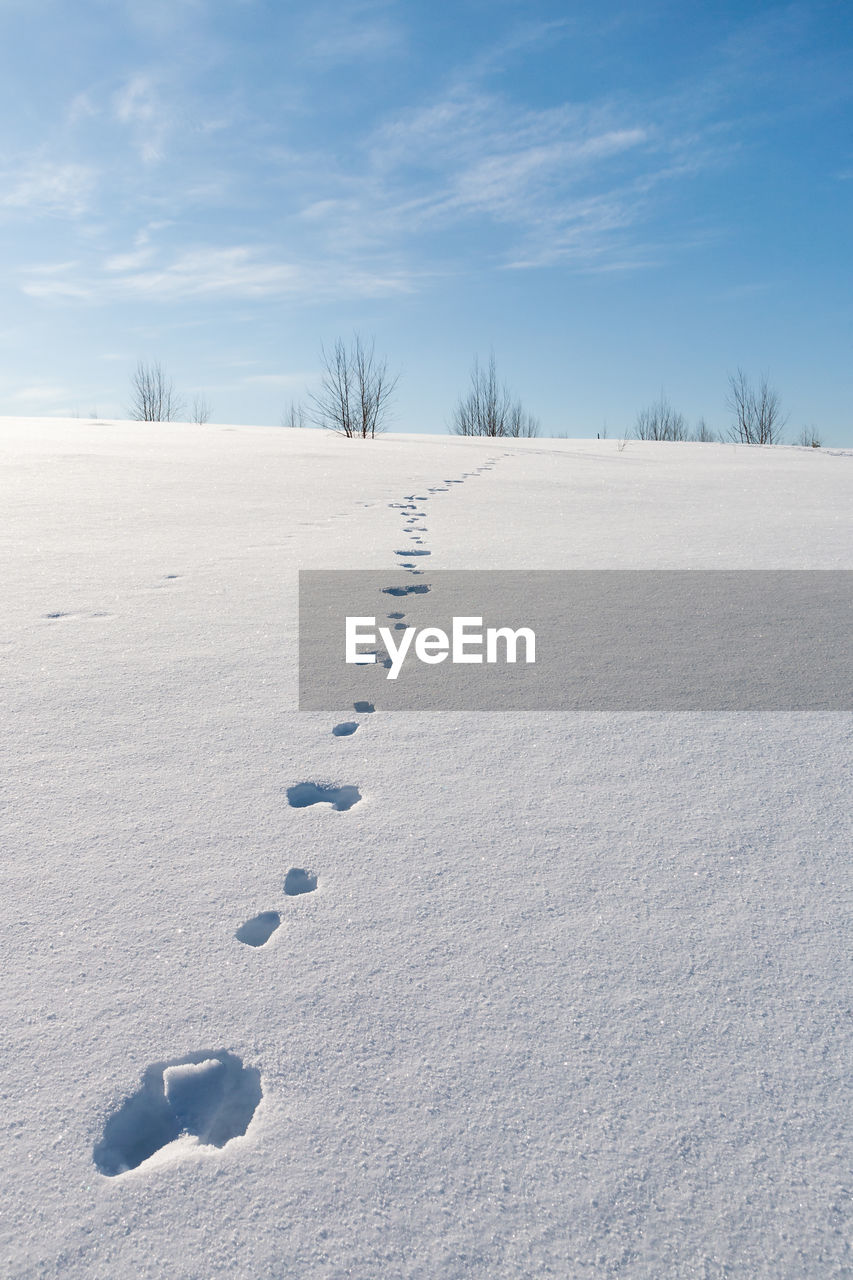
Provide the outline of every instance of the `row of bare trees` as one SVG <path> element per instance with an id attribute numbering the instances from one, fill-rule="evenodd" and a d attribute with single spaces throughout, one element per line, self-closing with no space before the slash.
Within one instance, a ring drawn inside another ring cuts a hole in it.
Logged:
<path id="1" fill-rule="evenodd" d="M 770 445 L 781 443 L 787 418 L 782 412 L 780 396 L 764 374 L 755 385 L 742 368 L 729 376 L 729 390 L 725 404 L 732 416 L 732 421 L 726 431 L 719 433 L 713 431 L 702 418 L 691 431 L 683 414 L 674 409 L 663 392 L 654 403 L 639 412 L 633 430 L 634 437 L 641 440 L 710 442 L 727 440 L 747 444 Z M 803 429 L 797 443 L 820 448 L 820 437 L 813 427 Z"/>
<path id="2" fill-rule="evenodd" d="M 387 362 L 376 357 L 373 343 L 368 344 L 357 335 L 350 346 L 339 339 L 330 351 L 322 350 L 323 373 L 319 391 L 310 395 L 310 411 L 293 401 L 282 418 L 282 426 L 303 427 L 310 422 L 350 437 L 372 438 L 386 426 L 392 396 L 399 378 L 389 374 Z M 139 362 L 132 377 L 129 417 L 134 420 L 150 422 L 169 422 L 187 419 L 187 407 L 160 362 Z M 211 408 L 205 396 L 199 394 L 194 400 L 188 419 L 202 425 L 210 420 Z"/>
<path id="3" fill-rule="evenodd" d="M 387 361 L 376 356 L 373 341 L 368 345 L 358 334 L 349 345 L 339 339 L 331 350 L 321 349 L 322 378 L 319 391 L 309 394 L 309 409 L 292 402 L 282 419 L 283 426 L 298 427 L 305 425 L 307 421 L 351 438 L 373 438 L 386 427 L 399 376 L 389 373 Z M 539 423 L 498 379 L 494 354 L 484 368 L 475 357 L 469 392 L 460 398 L 452 413 L 449 428 L 452 433 L 463 436 L 507 437 L 532 437 L 539 434 Z"/>
<path id="4" fill-rule="evenodd" d="M 283 427 L 299 428 L 310 424 L 326 428 L 349 438 L 371 439 L 386 428 L 399 375 L 390 373 L 387 361 L 376 354 L 375 345 L 356 334 L 349 344 L 339 338 L 331 349 L 321 348 L 321 379 L 319 389 L 309 394 L 307 407 L 292 401 L 281 419 Z M 449 430 L 456 435 L 498 437 L 537 437 L 541 425 L 498 379 L 494 354 L 484 368 L 475 358 L 469 392 L 460 398 L 452 413 Z M 186 407 L 160 363 L 139 363 L 133 376 L 129 417 L 139 421 L 170 422 L 185 417 Z M 208 423 L 211 411 L 205 396 L 195 398 L 190 418 L 195 423 Z"/>
<path id="5" fill-rule="evenodd" d="M 339 338 L 331 349 L 321 348 L 321 379 L 318 391 L 310 393 L 307 407 L 293 401 L 282 418 L 282 425 L 297 428 L 314 424 L 350 438 L 372 439 L 386 428 L 399 375 L 390 373 L 387 361 L 377 356 L 374 344 L 355 334 L 350 344 Z M 733 418 L 725 433 L 714 432 L 702 418 L 691 430 L 684 415 L 673 407 L 664 393 L 637 415 L 632 434 L 637 439 L 655 441 L 733 441 L 746 444 L 770 445 L 781 443 L 786 420 L 779 396 L 764 374 L 755 385 L 740 367 L 730 378 L 726 404 Z M 452 412 L 448 428 L 454 435 L 499 438 L 531 438 L 540 435 L 540 423 L 498 378 L 494 353 L 484 366 L 474 358 L 468 391 L 461 395 Z M 130 416 L 140 421 L 167 422 L 186 418 L 186 407 L 160 363 L 139 363 L 133 376 Z M 188 417 L 198 424 L 209 422 L 212 410 L 205 396 L 197 395 Z M 812 426 L 803 429 L 797 443 L 820 448 L 821 438 Z"/>

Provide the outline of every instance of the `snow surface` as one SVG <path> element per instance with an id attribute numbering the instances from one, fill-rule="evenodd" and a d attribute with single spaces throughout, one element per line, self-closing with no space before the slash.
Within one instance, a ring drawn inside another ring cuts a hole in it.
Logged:
<path id="1" fill-rule="evenodd" d="M 368 443 L 267 428 L 7 420 L 0 425 L 0 531 L 7 551 L 0 642 L 3 701 L 3 1008 L 0 1274 L 11 1277 L 332 1278 L 611 1277 L 832 1277 L 853 1275 L 849 1238 L 850 715 L 404 714 L 339 707 L 333 717 L 296 712 L 296 570 L 393 567 L 403 525 L 398 503 L 414 493 L 432 568 L 851 568 L 851 456 L 823 450 L 541 440 L 509 443 L 400 435 Z M 182 1133 L 128 1172 L 101 1172 L 94 1155 L 118 1134 L 122 1151 L 159 1106 Z M 304 783 L 356 790 L 350 807 L 287 800 Z"/>

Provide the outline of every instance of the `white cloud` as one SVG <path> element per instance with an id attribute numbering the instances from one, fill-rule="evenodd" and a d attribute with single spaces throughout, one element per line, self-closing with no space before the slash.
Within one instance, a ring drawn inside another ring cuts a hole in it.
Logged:
<path id="1" fill-rule="evenodd" d="M 49 385 L 23 387 L 12 393 L 10 398 L 14 401 L 27 405 L 38 404 L 55 404 L 67 398 L 67 392 L 65 388 Z"/>
<path id="2" fill-rule="evenodd" d="M 78 215 L 86 209 L 95 178 L 94 171 L 87 166 L 71 163 L 61 163 L 42 160 L 29 162 L 17 169 L 0 173 L 0 207 L 42 213 Z"/>
<path id="3" fill-rule="evenodd" d="M 22 292 L 28 296 L 35 298 L 50 299 L 59 299 L 63 298 L 85 300 L 93 297 L 93 291 L 85 285 L 73 281 L 53 278 L 41 278 L 37 277 L 25 280 L 21 287 Z"/>
<path id="4" fill-rule="evenodd" d="M 123 292 L 160 298 L 223 295 L 251 298 L 291 292 L 298 287 L 301 268 L 293 264 L 258 260 L 248 247 L 238 246 L 229 248 L 192 250 L 181 254 L 167 265 L 145 271 L 130 272 L 122 275 L 118 285 Z"/>
<path id="5" fill-rule="evenodd" d="M 85 298 L 98 302 L 130 297 L 156 302 L 226 298 L 249 300 L 276 297 L 309 300 L 388 296 L 412 291 L 414 279 L 404 271 L 376 270 L 341 261 L 287 263 L 246 246 L 192 249 L 163 262 L 139 270 L 140 253 L 107 257 L 100 270 L 65 274 L 59 269 L 25 269 L 22 290 L 30 296 L 46 299 Z"/>
<path id="6" fill-rule="evenodd" d="M 159 92 L 152 77 L 145 74 L 137 74 L 129 79 L 119 92 L 114 95 L 113 106 L 116 120 L 133 130 L 138 152 L 145 163 L 153 163 L 163 158 L 165 142 L 169 126 L 168 114 Z"/>
<path id="7" fill-rule="evenodd" d="M 115 255 L 107 259 L 103 266 L 106 271 L 112 273 L 126 273 L 136 271 L 148 265 L 154 256 L 154 249 L 149 246 L 145 246 L 128 253 Z"/>
<path id="8" fill-rule="evenodd" d="M 579 261 L 602 254 L 615 231 L 623 232 L 642 219 L 649 207 L 648 191 L 636 181 L 640 174 L 648 184 L 660 181 L 672 164 L 671 145 L 664 142 L 658 129 L 610 106 L 580 107 L 569 104 L 542 110 L 524 109 L 505 99 L 471 89 L 450 94 L 421 108 L 404 112 L 377 128 L 364 142 L 361 172 L 344 173 L 332 165 L 305 185 L 310 194 L 299 213 L 302 225 L 337 248 L 353 253 L 384 252 L 414 243 L 417 237 L 457 227 L 491 227 L 498 233 L 487 250 L 491 257 L 517 267 L 538 265 L 545 261 Z M 613 243 L 614 252 L 624 264 L 624 247 Z"/>

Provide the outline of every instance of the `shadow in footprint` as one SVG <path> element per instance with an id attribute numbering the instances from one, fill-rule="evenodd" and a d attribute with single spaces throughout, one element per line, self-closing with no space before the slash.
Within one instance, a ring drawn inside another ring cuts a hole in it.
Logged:
<path id="1" fill-rule="evenodd" d="M 411 549 L 407 550 L 396 550 L 395 554 L 399 556 L 411 557 L 412 556 L 427 556 L 432 553 L 427 549 L 422 550 Z"/>
<path id="2" fill-rule="evenodd" d="M 284 886 L 284 893 L 288 896 L 295 896 L 315 891 L 317 886 L 317 876 L 302 868 L 290 868 L 286 875 Z"/>
<path id="3" fill-rule="evenodd" d="M 373 713 L 375 710 L 375 705 L 368 701 L 358 701 L 353 704 L 355 712 L 363 714 Z M 401 614 L 397 615 L 388 615 L 401 617 L 404 615 Z"/>
<path id="4" fill-rule="evenodd" d="M 272 911 L 261 913 L 244 923 L 235 933 L 235 938 L 242 943 L 254 947 L 260 947 L 266 944 L 281 923 L 279 913 Z"/>
<path id="5" fill-rule="evenodd" d="M 304 782 L 288 788 L 287 797 L 291 807 L 300 808 L 307 807 L 320 803 L 329 803 L 336 811 L 347 811 L 362 799 L 357 787 L 353 786 L 332 787 L 320 785 L 310 782 Z"/>
<path id="6" fill-rule="evenodd" d="M 241 1059 L 227 1050 L 205 1051 L 170 1061 L 153 1064 L 145 1070 L 139 1090 L 125 1101 L 106 1122 L 102 1137 L 93 1150 L 94 1163 L 101 1174 L 113 1177 L 138 1167 L 156 1153 L 185 1135 L 197 1139 L 195 1146 L 223 1147 L 234 1138 L 245 1134 L 262 1096 L 260 1074 L 257 1069 L 243 1066 Z"/>
<path id="7" fill-rule="evenodd" d="M 340 723 L 334 726 L 332 730 L 333 735 L 337 737 L 345 737 L 353 735 L 359 727 L 358 723 L 349 721 Z"/>
<path id="8" fill-rule="evenodd" d="M 387 587 L 382 589 L 383 593 L 396 597 L 401 597 L 414 594 L 424 594 L 430 591 L 429 585 L 425 584 L 417 584 L 413 585 L 397 586 Z"/>

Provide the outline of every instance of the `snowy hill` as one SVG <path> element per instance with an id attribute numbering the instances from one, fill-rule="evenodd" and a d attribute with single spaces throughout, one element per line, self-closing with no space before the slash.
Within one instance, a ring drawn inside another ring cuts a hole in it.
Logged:
<path id="1" fill-rule="evenodd" d="M 0 527 L 7 552 L 0 643 L 3 702 L 3 1150 L 0 1270 L 4 1276 L 465 1280 L 475 1277 L 849 1277 L 849 1014 L 850 716 L 845 714 L 404 714 L 342 706 L 333 717 L 296 711 L 297 570 L 390 567 L 407 525 L 438 568 L 851 568 L 852 455 L 821 450 L 603 441 L 487 441 L 400 435 L 362 443 L 309 431 L 18 419 L 0 422 Z"/>

